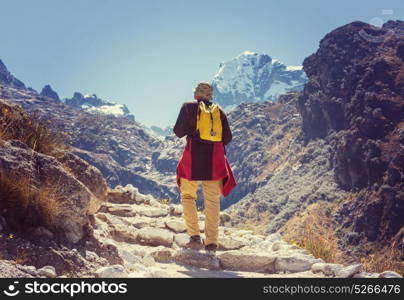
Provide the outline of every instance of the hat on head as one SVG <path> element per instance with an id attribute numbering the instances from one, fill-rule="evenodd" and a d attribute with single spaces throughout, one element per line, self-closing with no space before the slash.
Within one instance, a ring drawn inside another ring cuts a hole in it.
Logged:
<path id="1" fill-rule="evenodd" d="M 194 89 L 194 99 L 201 100 L 212 100 L 212 93 L 213 93 L 211 84 L 207 82 L 200 82 Z"/>

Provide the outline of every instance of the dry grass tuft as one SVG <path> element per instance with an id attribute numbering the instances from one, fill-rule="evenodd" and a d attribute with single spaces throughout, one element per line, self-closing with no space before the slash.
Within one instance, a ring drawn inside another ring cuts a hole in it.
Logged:
<path id="1" fill-rule="evenodd" d="M 64 136 L 53 131 L 48 127 L 53 122 L 49 120 L 45 121 L 41 120 L 38 114 L 34 113 L 29 117 L 22 112 L 14 108 L 4 106 L 0 106 L 0 140 L 5 141 L 13 139 L 21 141 L 37 152 L 49 155 L 53 154 L 54 150 L 59 149 L 67 149 L 68 147 L 65 142 L 65 138 Z"/>
<path id="2" fill-rule="evenodd" d="M 30 226 L 44 226 L 50 228 L 54 228 L 57 223 L 57 217 L 61 214 L 62 210 L 59 199 L 59 194 L 57 188 L 50 186 L 42 186 L 39 188 L 34 187 L 29 177 L 18 177 L 14 173 L 6 174 L 0 172 L 0 208 L 6 211 L 5 216 L 11 226 L 17 230 L 23 230 Z"/>
<path id="3" fill-rule="evenodd" d="M 331 203 L 320 201 L 309 206 L 303 215 L 293 217 L 281 230 L 283 234 L 283 238 L 288 242 L 308 250 L 311 254 L 317 258 L 321 258 L 325 261 L 331 263 L 343 263 L 342 252 L 338 246 L 338 239 L 335 234 L 335 226 L 329 216 L 330 207 Z"/>
<path id="4" fill-rule="evenodd" d="M 394 271 L 398 273 L 402 276 L 404 276 L 404 264 L 403 257 L 404 249 L 399 249 L 394 241 L 393 244 L 386 248 L 381 251 L 374 252 L 374 253 L 360 259 L 360 260 L 363 265 L 365 270 L 369 272 L 374 272 L 379 273 L 383 272 L 387 270 Z"/>

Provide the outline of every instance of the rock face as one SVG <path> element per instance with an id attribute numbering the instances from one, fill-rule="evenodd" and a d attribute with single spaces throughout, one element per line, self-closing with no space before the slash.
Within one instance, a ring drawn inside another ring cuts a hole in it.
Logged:
<path id="1" fill-rule="evenodd" d="M 0 87 L 3 85 L 9 86 L 18 89 L 25 89 L 25 87 L 24 83 L 19 80 L 12 75 L 7 69 L 7 68 L 1 60 L 0 58 Z"/>
<path id="2" fill-rule="evenodd" d="M 42 90 L 40 94 L 42 96 L 44 96 L 52 99 L 56 101 L 60 101 L 58 94 L 52 89 L 50 85 L 45 85 L 45 86 Z"/>
<path id="3" fill-rule="evenodd" d="M 398 34 L 389 37 L 392 30 L 402 32 L 403 21 L 389 21 L 380 30 L 361 22 L 355 22 L 336 29 L 325 36 L 320 43 L 319 50 L 304 61 L 303 68 L 310 79 L 301 93 L 289 93 L 280 97 L 278 103 L 264 110 L 266 103 L 243 103 L 229 113 L 229 122 L 234 133 L 233 141 L 226 149 L 239 184 L 236 188 L 237 197 L 232 194 L 223 201 L 225 210 L 231 217 L 230 225 L 236 226 L 248 224 L 263 233 L 271 233 L 284 229 L 288 222 L 305 212 L 310 205 L 322 201 L 334 206 L 328 217 L 333 225 L 340 248 L 350 252 L 346 254 L 355 260 L 360 256 L 367 256 L 372 248 L 394 243 L 399 252 L 403 245 L 403 168 L 403 128 L 404 105 L 402 95 L 403 84 L 402 35 Z M 376 43 L 363 38 L 364 33 L 383 36 L 387 37 Z M 263 131 L 261 136 L 256 133 Z"/>
<path id="4" fill-rule="evenodd" d="M 106 181 L 99 170 L 95 167 L 89 164 L 84 160 L 72 153 L 67 151 L 63 151 L 58 153 L 57 157 L 58 161 L 62 163 L 64 167 L 68 169 L 76 179 L 77 179 L 81 182 L 95 195 L 98 200 L 99 204 L 95 205 L 89 212 L 91 214 L 95 213 L 99 208 L 102 202 L 104 202 L 107 196 L 107 190 L 108 186 Z"/>
<path id="5" fill-rule="evenodd" d="M 30 139 L 23 138 L 23 131 L 30 129 L 24 127 L 30 120 L 26 113 L 17 105 L 0 100 L 1 139 L 0 150 L 0 182 L 1 186 L 0 203 L 5 218 L 9 220 L 9 224 L 16 228 L 21 227 L 21 223 L 27 222 L 27 225 L 36 226 L 46 225 L 53 233 L 45 229 L 36 231 L 42 236 L 48 236 L 51 240 L 54 232 L 58 238 L 66 239 L 70 242 L 76 243 L 83 238 L 85 228 L 89 223 L 88 215 L 94 214 L 105 200 L 107 195 L 107 185 L 99 170 L 70 152 L 67 148 L 56 148 L 46 154 L 35 151 L 22 140 L 31 145 Z M 48 140 L 37 139 L 38 143 L 52 143 Z M 47 147 L 40 147 L 37 149 L 44 149 Z"/>
<path id="6" fill-rule="evenodd" d="M 303 71 L 301 66 L 286 66 L 279 61 L 265 54 L 260 54 L 248 51 L 244 51 L 234 59 L 221 63 L 219 69 L 212 82 L 213 88 L 214 101 L 220 104 L 227 111 L 233 108 L 239 104 L 246 101 L 251 102 L 273 100 L 277 100 L 280 95 L 292 90 L 297 91 L 301 90 L 307 79 Z"/>
<path id="7" fill-rule="evenodd" d="M 338 216 L 339 222 L 354 223 L 354 231 L 359 233 L 363 232 L 370 241 L 387 239 L 393 236 L 403 227 L 404 201 L 404 168 L 403 134 L 404 130 L 404 60 L 402 56 L 402 50 L 404 43 L 403 34 L 388 35 L 392 31 L 403 32 L 404 21 L 389 21 L 383 25 L 381 30 L 362 22 L 354 22 L 336 29 L 325 36 L 320 42 L 320 46 L 317 52 L 306 58 L 303 63 L 303 68 L 310 79 L 298 101 L 300 112 L 302 116 L 302 127 L 306 142 L 319 138 L 324 139 L 331 147 L 331 157 L 330 162 L 333 167 L 336 182 L 344 189 L 350 191 L 364 191 L 361 197 L 342 208 Z M 378 43 L 368 37 L 380 37 Z"/>
<path id="8" fill-rule="evenodd" d="M 80 181 L 65 170 L 62 164 L 57 161 L 54 157 L 35 152 L 26 145 L 19 141 L 15 140 L 11 140 L 3 143 L 0 147 L 0 169 L 2 176 L 9 177 L 19 180 L 26 178 L 32 183 L 33 188 L 40 189 L 46 187 L 50 188 L 55 192 L 51 195 L 55 205 L 54 209 L 58 211 L 54 217 L 53 230 L 62 235 L 71 242 L 76 243 L 83 237 L 84 233 L 83 228 L 88 222 L 88 214 L 94 214 L 99 208 L 106 195 L 98 194 L 101 198 L 97 198 L 84 183 Z M 22 212 L 9 210 L 5 216 L 11 219 Z M 105 181 L 103 179 L 93 182 L 98 184 L 97 189 L 106 189 Z M 99 171 L 93 170 L 96 175 Z M 0 199 L 5 202 L 7 199 Z"/>

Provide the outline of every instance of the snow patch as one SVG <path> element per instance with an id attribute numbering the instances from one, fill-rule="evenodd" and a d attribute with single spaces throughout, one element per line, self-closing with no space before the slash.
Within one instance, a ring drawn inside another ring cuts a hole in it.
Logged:
<path id="1" fill-rule="evenodd" d="M 301 66 L 287 66 L 286 69 L 288 71 L 296 71 L 301 70 L 304 68 Z"/>
<path id="2" fill-rule="evenodd" d="M 97 113 L 108 114 L 113 115 L 117 117 L 124 116 L 125 114 L 124 109 L 124 105 L 120 104 L 109 105 L 95 106 L 84 105 L 86 104 L 82 105 L 82 108 L 89 112 L 93 113 Z"/>

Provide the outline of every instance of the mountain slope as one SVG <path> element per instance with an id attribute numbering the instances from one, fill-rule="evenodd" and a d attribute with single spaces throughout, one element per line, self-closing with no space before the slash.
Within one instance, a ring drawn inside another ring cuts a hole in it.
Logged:
<path id="1" fill-rule="evenodd" d="M 345 252 L 353 260 L 361 258 L 370 260 L 369 254 L 374 254 L 378 264 L 382 264 L 394 259 L 400 263 L 404 240 L 403 217 L 404 213 L 403 174 L 404 159 L 403 155 L 404 93 L 404 65 L 403 61 L 404 41 L 402 35 L 389 36 L 382 42 L 372 43 L 362 37 L 361 32 L 381 36 L 390 30 L 403 31 L 403 21 L 388 21 L 381 30 L 362 22 L 354 22 L 333 30 L 322 39 L 318 51 L 304 60 L 303 67 L 309 79 L 302 92 L 297 95 L 293 107 L 299 111 L 299 123 L 292 142 L 284 136 L 278 143 L 268 144 L 267 149 L 278 162 L 269 164 L 268 180 L 228 209 L 234 225 L 251 228 L 261 232 L 279 232 L 294 239 L 301 239 L 302 226 L 310 225 L 310 219 L 316 231 L 329 230 L 331 243 L 336 243 L 339 250 Z M 236 143 L 229 147 L 229 157 L 256 143 L 247 139 L 251 134 L 245 134 L 238 139 L 239 132 L 247 131 L 248 118 L 243 117 L 235 137 Z M 251 154 L 251 159 L 245 161 L 252 165 L 262 161 L 264 152 L 259 150 Z M 389 258 L 387 245 L 393 245 L 394 253 Z M 276 148 L 283 144 L 288 146 L 284 153 Z M 261 117 L 256 123 L 268 118 L 268 114 Z M 256 107 L 253 112 L 260 110 Z"/>
<path id="2" fill-rule="evenodd" d="M 5 80 L 0 87 L 0 98 L 21 105 L 28 114 L 35 115 L 41 120 L 47 122 L 51 129 L 63 135 L 67 143 L 73 148 L 73 152 L 89 163 L 100 169 L 108 184 L 112 188 L 119 184 L 133 184 L 143 193 L 149 193 L 159 198 L 176 197 L 175 180 L 163 180 L 157 176 L 165 177 L 159 173 L 155 174 L 150 173 L 152 165 L 151 153 L 157 151 L 162 140 L 149 134 L 145 127 L 130 118 L 108 114 L 90 113 L 80 108 L 76 108 L 57 100 L 49 93 L 49 89 L 40 95 L 34 89 L 26 89 L 24 85 L 16 84 L 17 79 L 9 79 L 7 86 Z M 4 66 L 3 74 L 7 74 L 8 78 L 13 78 Z"/>

